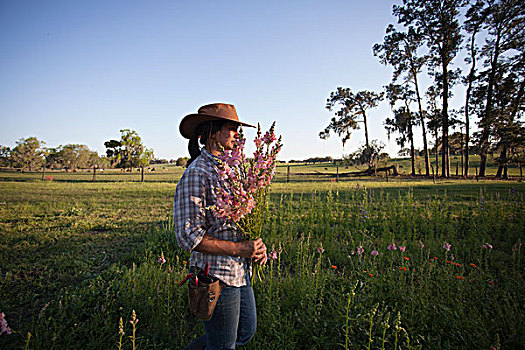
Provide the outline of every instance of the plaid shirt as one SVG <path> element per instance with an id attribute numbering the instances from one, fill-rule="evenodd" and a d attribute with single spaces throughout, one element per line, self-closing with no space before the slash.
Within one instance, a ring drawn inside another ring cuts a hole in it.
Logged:
<path id="1" fill-rule="evenodd" d="M 210 255 L 198 252 L 194 250 L 201 241 L 205 233 L 218 239 L 236 242 L 244 238 L 242 234 L 226 219 L 219 217 L 209 208 L 216 203 L 215 188 L 220 185 L 216 158 L 203 148 L 200 154 L 185 171 L 176 188 L 174 200 L 173 216 L 177 242 L 180 247 L 191 252 L 190 265 L 203 269 L 209 262 L 209 273 L 230 286 L 238 287 L 246 285 L 246 274 L 250 269 L 249 260 L 238 256 Z"/>

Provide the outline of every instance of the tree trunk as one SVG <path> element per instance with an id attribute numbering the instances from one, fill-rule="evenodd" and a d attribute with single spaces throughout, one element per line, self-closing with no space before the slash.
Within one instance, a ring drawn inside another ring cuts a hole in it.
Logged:
<path id="1" fill-rule="evenodd" d="M 92 181 L 94 182 L 96 179 L 96 166 L 93 166 L 93 176 Z"/>
<path id="2" fill-rule="evenodd" d="M 424 120 L 424 116 L 419 89 L 417 78 L 413 75 L 416 93 L 419 111 L 419 115 L 420 123 L 422 130 L 423 141 L 425 161 L 425 166 L 426 176 L 430 176 L 430 159 L 427 140 L 426 132 L 426 128 Z"/>
<path id="3" fill-rule="evenodd" d="M 469 167 L 469 156 L 470 128 L 470 117 L 469 115 L 470 111 L 469 107 L 471 94 L 472 86 L 474 79 L 476 63 L 475 42 L 475 38 L 477 31 L 472 34 L 471 39 L 471 54 L 472 64 L 471 69 L 468 76 L 468 85 L 466 93 L 465 110 L 465 148 L 464 177 L 468 179 Z"/>
<path id="4" fill-rule="evenodd" d="M 505 172 L 506 172 L 507 162 L 507 147 L 505 146 L 504 145 L 500 154 L 499 160 L 499 164 L 497 172 L 495 177 L 497 178 L 506 177 L 502 174 Z"/>
<path id="5" fill-rule="evenodd" d="M 498 63 L 500 48 L 501 33 L 498 29 L 494 50 L 494 55 L 492 59 L 491 69 L 489 73 L 489 80 L 487 90 L 487 96 L 486 105 L 483 117 L 483 128 L 480 141 L 480 166 L 479 177 L 484 177 L 486 172 L 487 156 L 490 131 L 490 127 L 492 123 L 492 113 L 493 93 L 496 71 L 498 67 Z"/>
<path id="6" fill-rule="evenodd" d="M 144 182 L 144 166 L 141 166 L 141 182 Z"/>
<path id="7" fill-rule="evenodd" d="M 448 121 L 448 96 L 449 92 L 448 81 L 448 65 L 446 61 L 448 59 L 442 54 L 442 58 L 443 78 L 442 76 L 443 92 L 442 125 L 442 177 L 449 177 L 450 173 L 448 151 Z"/>
<path id="8" fill-rule="evenodd" d="M 372 164 L 371 149 L 370 151 L 369 139 L 367 123 L 367 119 L 366 114 L 364 110 L 362 110 L 363 112 L 363 119 L 365 130 L 365 140 L 366 144 L 367 154 L 368 160 L 367 158 L 369 168 L 371 168 Z"/>
<path id="9" fill-rule="evenodd" d="M 435 154 L 435 158 L 436 170 L 435 175 L 439 176 L 439 159 L 438 142 L 438 136 L 436 131 L 435 139 L 436 137 Z"/>
<path id="10" fill-rule="evenodd" d="M 410 153 L 411 151 L 411 172 L 412 176 L 415 176 L 416 175 L 415 170 L 415 155 L 414 142 L 412 126 L 411 122 L 409 122 L 408 130 L 409 132 L 409 136 L 411 148 Z"/>

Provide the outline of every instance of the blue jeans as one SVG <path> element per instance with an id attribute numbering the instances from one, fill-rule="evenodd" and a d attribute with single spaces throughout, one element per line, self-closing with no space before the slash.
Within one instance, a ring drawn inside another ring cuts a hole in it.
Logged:
<path id="1" fill-rule="evenodd" d="M 225 349 L 235 349 L 237 346 L 246 344 L 254 335 L 257 327 L 256 305 L 253 290 L 251 286 L 247 285 L 242 287 L 235 287 L 225 286 L 222 291 L 215 308 L 212 318 L 208 321 L 203 321 L 206 333 L 206 350 Z"/>

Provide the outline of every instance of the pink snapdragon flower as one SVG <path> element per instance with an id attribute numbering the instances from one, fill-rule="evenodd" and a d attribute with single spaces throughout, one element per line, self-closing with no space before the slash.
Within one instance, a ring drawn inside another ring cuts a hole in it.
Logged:
<path id="1" fill-rule="evenodd" d="M 447 252 L 449 252 L 451 247 L 451 244 L 450 244 L 446 242 L 444 242 L 443 247 Z"/>
<path id="2" fill-rule="evenodd" d="M 406 246 L 400 246 L 398 247 L 401 252 L 405 252 L 406 248 Z"/>
<path id="3" fill-rule="evenodd" d="M 397 250 L 397 248 L 395 244 L 396 243 L 390 243 L 392 244 L 388 245 L 387 249 L 390 251 L 391 250 Z"/>
<path id="4" fill-rule="evenodd" d="M 219 217 L 227 218 L 241 225 L 240 221 L 246 218 L 259 203 L 261 196 L 268 188 L 275 174 L 276 158 L 282 147 L 281 138 L 277 139 L 274 132 L 275 122 L 263 137 L 259 125 L 257 135 L 254 141 L 256 148 L 252 158 L 247 165 L 244 149 L 246 140 L 241 129 L 237 142 L 232 150 L 224 150 L 218 157 L 218 173 L 221 180 L 221 186 L 216 189 L 217 203 L 212 208 Z"/>
<path id="5" fill-rule="evenodd" d="M 8 326 L 7 322 L 5 318 L 5 314 L 3 313 L 4 312 L 0 313 L 0 335 L 4 333 L 8 335 L 10 335 L 12 331 L 11 330 Z"/>
<path id="6" fill-rule="evenodd" d="M 358 246 L 357 249 L 357 253 L 358 255 L 362 255 L 364 252 L 364 248 L 361 247 L 363 246 Z"/>
<path id="7" fill-rule="evenodd" d="M 372 256 L 378 256 L 379 254 L 379 252 L 375 250 L 374 249 L 371 253 Z"/>

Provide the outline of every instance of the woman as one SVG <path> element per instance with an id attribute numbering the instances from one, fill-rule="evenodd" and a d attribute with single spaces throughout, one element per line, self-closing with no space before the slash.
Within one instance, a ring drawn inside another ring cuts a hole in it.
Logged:
<path id="1" fill-rule="evenodd" d="M 173 214 L 177 240 L 180 247 L 191 252 L 190 264 L 194 270 L 209 267 L 209 274 L 218 279 L 225 284 L 216 305 L 212 318 L 208 321 L 203 321 L 206 334 L 189 345 L 187 349 L 232 349 L 248 342 L 255 333 L 257 320 L 254 295 L 250 283 L 251 258 L 260 264 L 265 264 L 267 259 L 266 246 L 260 238 L 254 241 L 246 240 L 232 222 L 218 216 L 209 208 L 216 203 L 215 189 L 221 185 L 217 170 L 217 157 L 223 149 L 231 151 L 238 137 L 238 125 L 253 126 L 239 121 L 234 105 L 216 103 L 199 108 L 198 113 L 185 116 L 179 125 L 182 136 L 189 139 L 188 147 L 191 157 L 189 165 L 178 184 L 175 193 Z M 198 142 L 204 146 L 201 150 Z"/>

